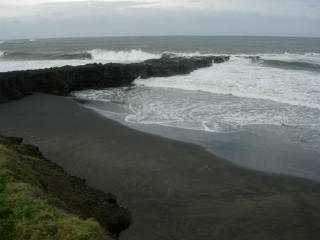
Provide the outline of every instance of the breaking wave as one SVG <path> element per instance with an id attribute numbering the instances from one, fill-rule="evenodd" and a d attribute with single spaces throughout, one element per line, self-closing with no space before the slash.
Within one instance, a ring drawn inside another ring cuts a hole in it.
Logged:
<path id="1" fill-rule="evenodd" d="M 10 51 L 0 51 L 0 57 L 4 60 L 26 60 L 24 61 L 33 60 L 91 60 L 99 62 L 124 62 L 122 63 L 129 62 L 138 62 L 153 58 L 160 58 L 162 54 L 156 54 L 145 52 L 141 50 L 135 50 L 135 49 L 128 51 L 112 51 L 97 49 L 81 52 L 61 52 L 45 53 L 41 52 L 37 53 L 26 52 Z"/>
<path id="2" fill-rule="evenodd" d="M 200 56 L 216 54 L 217 53 L 208 53 L 204 54 L 200 52 L 156 52 L 158 53 L 144 51 L 140 49 L 122 50 L 93 49 L 91 50 L 84 50 L 80 52 L 44 52 L 12 51 L 0 50 L 0 61 L 2 61 L 0 68 L 0 72 L 18 70 L 35 69 L 49 67 L 57 67 L 67 65 L 73 65 L 73 66 L 91 63 L 133 63 L 142 62 L 151 59 L 157 59 L 166 54 L 167 57 L 185 57 Z M 285 53 L 283 54 L 262 54 L 254 56 L 251 56 L 247 54 L 239 55 L 232 55 L 231 59 L 243 62 L 256 66 L 266 67 L 274 69 L 299 70 L 316 72 L 320 72 L 320 53 L 295 54 Z"/>
<path id="3" fill-rule="evenodd" d="M 2 54 L 0 52 L 0 57 L 2 57 L 2 59 L 9 60 L 63 60 L 80 59 L 78 60 L 85 59 L 90 59 L 92 58 L 91 54 L 87 53 L 36 53 L 23 52 L 7 51 L 3 51 Z"/>
<path id="4" fill-rule="evenodd" d="M 319 119 L 320 115 L 320 77 L 319 72 L 304 71 L 310 68 L 299 69 L 291 67 L 296 63 L 317 65 L 320 55 L 314 54 L 262 54 L 258 56 L 242 55 L 233 55 L 230 61 L 222 64 L 215 64 L 211 67 L 196 70 L 190 74 L 181 76 L 163 77 L 136 80 L 134 89 L 120 88 L 101 90 L 90 90 L 74 94 L 78 97 L 102 102 L 92 107 L 102 110 L 103 114 L 110 114 L 110 110 L 104 112 L 104 105 L 109 106 L 106 102 L 113 103 L 118 106 L 111 109 L 125 108 L 119 112 L 124 112 L 126 122 L 137 124 L 155 124 L 181 128 L 214 132 L 237 131 L 246 126 L 255 124 L 299 127 L 306 129 L 320 131 Z M 275 61 L 275 66 L 267 65 L 266 62 Z M 281 64 L 276 64 L 277 60 Z M 289 70 L 287 65 L 291 66 Z"/>
<path id="5" fill-rule="evenodd" d="M 138 49 L 134 49 L 127 51 L 111 51 L 99 49 L 95 49 L 87 52 L 92 56 L 93 60 L 99 61 L 118 62 L 125 62 L 123 63 L 130 62 L 139 62 L 144 61 L 149 59 L 160 58 L 162 54 L 155 54 L 143 51 Z"/>
<path id="6" fill-rule="evenodd" d="M 289 62 L 278 60 L 264 60 L 263 63 L 264 65 L 272 67 L 286 68 L 288 69 L 301 70 L 320 71 L 320 65 L 306 62 L 298 62 L 292 61 L 294 62 Z"/>
<path id="7" fill-rule="evenodd" d="M 320 71 L 320 54 L 316 53 L 298 54 L 292 54 L 284 53 L 286 54 L 270 55 L 263 55 L 256 58 L 257 61 L 261 61 L 263 65 L 270 67 L 272 67 L 296 70 L 316 71 Z"/>
<path id="8" fill-rule="evenodd" d="M 272 58 L 276 59 L 276 56 L 266 55 L 254 58 L 247 56 L 233 56 L 229 62 L 207 68 L 197 70 L 186 76 L 175 76 L 163 79 L 164 78 L 138 79 L 134 82 L 138 85 L 143 85 L 148 87 L 165 88 L 170 88 L 195 91 L 202 91 L 217 94 L 232 94 L 233 96 L 257 99 L 265 99 L 287 104 L 296 105 L 320 109 L 320 102 L 319 98 L 320 90 L 320 79 L 319 72 L 307 71 L 311 69 L 305 68 L 301 72 L 301 69 L 290 69 L 284 68 L 281 64 L 276 67 L 267 66 L 265 62 Z M 284 57 L 278 55 L 279 61 Z M 251 60 L 258 59 L 258 62 Z M 315 63 L 307 63 L 310 64 L 317 64 Z"/>

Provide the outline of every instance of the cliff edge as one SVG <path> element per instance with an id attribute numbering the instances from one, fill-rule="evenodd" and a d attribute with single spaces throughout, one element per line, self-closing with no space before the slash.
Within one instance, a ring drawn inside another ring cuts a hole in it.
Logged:
<path id="1" fill-rule="evenodd" d="M 39 150 L 33 146 L 23 144 L 20 138 L 0 137 L 0 235 L 2 240 L 53 240 L 57 239 L 62 240 L 98 240 L 117 239 L 121 231 L 125 230 L 129 227 L 131 220 L 130 212 L 126 209 L 118 204 L 114 195 L 105 193 L 94 189 L 87 186 L 84 180 L 68 175 L 62 168 L 44 158 Z"/>

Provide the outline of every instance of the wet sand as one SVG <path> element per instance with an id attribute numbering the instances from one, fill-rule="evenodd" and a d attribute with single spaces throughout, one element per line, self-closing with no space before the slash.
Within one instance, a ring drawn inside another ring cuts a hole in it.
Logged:
<path id="1" fill-rule="evenodd" d="M 84 106 L 95 111 L 106 118 L 115 120 L 128 127 L 142 131 L 171 139 L 195 144 L 203 147 L 214 154 L 228 160 L 237 165 L 245 168 L 269 173 L 284 174 L 297 177 L 309 179 L 315 181 L 320 182 L 320 155 L 317 137 L 320 133 L 314 130 L 302 135 L 301 130 L 294 127 L 283 125 L 265 125 L 263 124 L 243 126 L 241 130 L 232 132 L 212 132 L 165 126 L 157 124 L 141 124 L 130 122 L 125 120 L 129 113 L 122 105 L 116 102 L 110 102 L 78 99 Z"/>
<path id="2" fill-rule="evenodd" d="M 302 144 L 289 142 L 286 137 L 291 131 L 281 126 L 270 126 L 266 125 L 248 126 L 244 130 L 236 132 L 220 133 L 213 133 L 209 132 L 166 127 L 158 125 L 149 125 L 135 124 L 119 121 L 125 125 L 138 130 L 176 140 L 191 143 L 202 146 L 209 151 L 241 167 L 254 170 L 270 173 L 282 174 L 309 179 L 315 181 L 320 182 L 320 154 L 313 149 L 305 148 Z M 280 137 L 274 134 L 274 131 L 282 132 L 282 136 Z"/>
<path id="3" fill-rule="evenodd" d="M 128 128 L 114 121 L 106 119 L 92 111 L 84 108 L 70 98 L 37 94 L 20 100 L 0 105 L 0 134 L 23 137 L 30 143 L 38 145 L 43 153 L 50 159 L 61 166 L 70 173 L 86 179 L 91 186 L 116 194 L 121 202 L 133 212 L 134 223 L 129 230 L 122 235 L 121 239 L 151 240 L 156 239 L 269 239 L 320 239 L 320 185 L 306 180 L 283 176 L 265 174 L 240 168 L 195 145 L 167 139 Z"/>

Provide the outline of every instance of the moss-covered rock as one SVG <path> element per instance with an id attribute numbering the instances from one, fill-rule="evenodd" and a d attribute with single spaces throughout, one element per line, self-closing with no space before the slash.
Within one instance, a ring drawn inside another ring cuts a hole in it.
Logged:
<path id="1" fill-rule="evenodd" d="M 36 147 L 22 144 L 22 139 L 18 138 L 10 138 L 0 137 L 0 235 L 2 240 L 100 240 L 111 239 L 118 236 L 120 232 L 129 226 L 131 219 L 130 213 L 124 208 L 119 206 L 115 197 L 111 194 L 104 193 L 86 186 L 85 181 L 68 175 L 63 169 L 45 159 Z"/>

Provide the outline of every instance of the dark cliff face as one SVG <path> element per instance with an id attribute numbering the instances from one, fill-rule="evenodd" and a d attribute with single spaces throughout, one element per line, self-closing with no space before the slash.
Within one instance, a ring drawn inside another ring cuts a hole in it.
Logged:
<path id="1" fill-rule="evenodd" d="M 125 64 L 118 64 L 114 63 L 106 64 L 91 64 L 80 66 L 67 66 L 56 68 L 0 73 L 0 102 L 11 100 L 19 99 L 34 92 L 39 92 L 60 95 L 66 95 L 73 91 L 91 88 L 98 89 L 102 88 L 123 86 L 130 84 L 139 77 L 143 78 L 156 77 L 165 77 L 183 74 L 187 74 L 197 69 L 210 66 L 214 63 L 222 63 L 229 60 L 229 56 L 206 56 L 186 58 L 163 55 L 162 58 L 149 60 L 141 63 Z"/>

